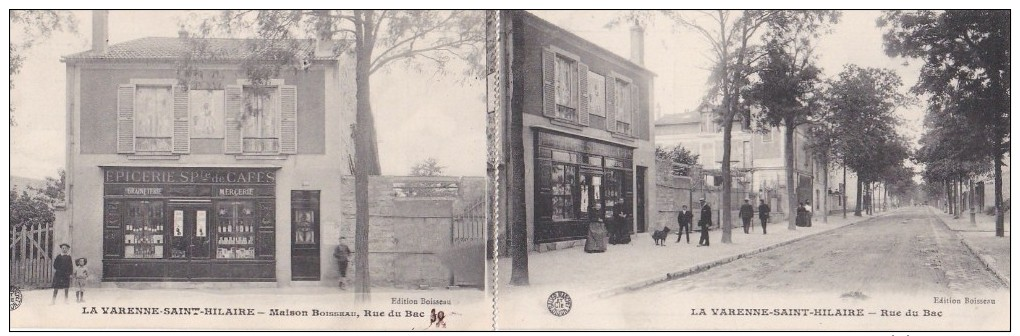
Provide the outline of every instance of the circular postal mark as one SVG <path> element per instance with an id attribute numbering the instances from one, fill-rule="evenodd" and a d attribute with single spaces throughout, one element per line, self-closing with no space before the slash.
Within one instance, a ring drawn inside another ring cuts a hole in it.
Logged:
<path id="1" fill-rule="evenodd" d="M 550 313 L 558 317 L 568 314 L 571 309 L 572 305 L 572 301 L 569 295 L 562 291 L 557 291 L 552 293 L 547 300 L 547 307 Z"/>
<path id="2" fill-rule="evenodd" d="M 23 296 L 21 290 L 16 286 L 10 286 L 10 310 L 13 311 L 19 308 L 23 300 Z"/>

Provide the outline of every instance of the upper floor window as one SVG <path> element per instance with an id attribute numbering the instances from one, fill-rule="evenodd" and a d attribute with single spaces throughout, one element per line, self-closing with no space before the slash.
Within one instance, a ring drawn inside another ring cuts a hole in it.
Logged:
<path id="1" fill-rule="evenodd" d="M 556 116 L 560 118 L 573 121 L 577 121 L 578 105 L 579 96 L 578 87 L 578 65 L 576 61 L 560 55 L 557 55 L 555 65 L 555 90 Z"/>
<path id="2" fill-rule="evenodd" d="M 587 91 L 589 111 L 591 116 L 598 116 L 604 118 L 606 114 L 606 77 L 594 72 L 589 71 L 587 76 L 588 86 Z"/>
<path id="3" fill-rule="evenodd" d="M 280 106 L 279 92 L 276 87 L 270 87 L 258 88 L 246 86 L 243 90 L 244 100 L 244 113 L 241 117 L 242 123 L 241 133 L 242 137 L 242 152 L 249 154 L 274 154 L 279 152 L 280 139 L 279 135 Z"/>
<path id="4" fill-rule="evenodd" d="M 761 138 L 763 143 L 768 143 L 773 141 L 773 136 L 772 132 L 768 131 L 765 133 L 761 134 Z"/>
<path id="5" fill-rule="evenodd" d="M 632 117 L 634 113 L 635 99 L 632 90 L 632 84 L 628 81 L 618 78 L 615 81 L 615 93 L 616 109 L 615 113 L 616 131 L 620 133 L 629 134 L 631 133 L 631 129 Z"/>
<path id="6" fill-rule="evenodd" d="M 135 91 L 134 108 L 135 152 L 162 153 L 170 153 L 172 149 L 173 127 L 173 107 L 172 86 L 137 86 Z"/>

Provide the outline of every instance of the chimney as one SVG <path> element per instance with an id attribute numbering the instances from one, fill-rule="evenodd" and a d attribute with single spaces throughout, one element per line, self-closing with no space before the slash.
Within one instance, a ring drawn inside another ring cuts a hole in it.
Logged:
<path id="1" fill-rule="evenodd" d="M 643 59 L 644 61 L 644 29 L 636 20 L 631 29 L 631 61 L 639 65 L 644 66 Z"/>
<path id="2" fill-rule="evenodd" d="M 106 10 L 93 10 L 92 35 L 92 51 L 98 53 L 105 53 L 109 42 L 108 11 Z"/>

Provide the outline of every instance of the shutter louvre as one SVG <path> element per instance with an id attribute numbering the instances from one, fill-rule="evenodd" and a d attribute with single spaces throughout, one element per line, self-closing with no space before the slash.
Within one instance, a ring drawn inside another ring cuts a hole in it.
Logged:
<path id="1" fill-rule="evenodd" d="M 606 77 L 606 130 L 610 132 L 615 132 L 616 128 L 616 78 L 612 74 L 607 76 Z"/>
<path id="2" fill-rule="evenodd" d="M 629 134 L 631 135 L 635 134 L 635 130 L 638 126 L 635 120 L 638 120 L 638 113 L 640 109 L 640 104 L 641 100 L 639 95 L 640 91 L 638 86 L 633 81 L 630 85 L 631 91 L 631 100 L 632 106 L 629 120 L 625 120 L 630 125 L 630 129 Z"/>
<path id="3" fill-rule="evenodd" d="M 173 148 L 172 152 L 175 154 L 188 154 L 190 150 L 189 95 L 185 87 L 181 85 L 175 85 L 173 88 L 173 97 L 174 101 L 173 106 Z"/>
<path id="4" fill-rule="evenodd" d="M 226 85 L 224 92 L 224 152 L 227 154 L 242 154 L 241 117 L 243 114 L 243 105 L 242 86 L 238 85 Z"/>
<path id="5" fill-rule="evenodd" d="M 579 124 L 586 126 L 590 125 L 590 111 L 588 75 L 589 67 L 585 64 L 578 62 L 579 85 L 580 99 L 578 106 L 579 107 L 578 120 Z"/>
<path id="6" fill-rule="evenodd" d="M 119 85 L 117 99 L 118 99 L 117 116 L 117 153 L 128 154 L 135 153 L 134 120 L 134 101 L 136 86 L 132 84 Z"/>
<path id="7" fill-rule="evenodd" d="M 297 101 L 296 97 L 297 91 L 297 87 L 293 85 L 284 85 L 280 87 L 281 107 L 281 136 L 280 152 L 283 154 L 297 154 Z"/>
<path id="8" fill-rule="evenodd" d="M 556 54 L 550 50 L 546 49 L 542 51 L 543 94 L 543 100 L 542 108 L 543 114 L 547 117 L 555 117 L 556 113 L 555 92 L 555 66 Z"/>

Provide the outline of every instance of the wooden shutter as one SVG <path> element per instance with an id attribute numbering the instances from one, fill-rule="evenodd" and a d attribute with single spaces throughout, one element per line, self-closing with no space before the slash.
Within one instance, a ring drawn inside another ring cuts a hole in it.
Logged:
<path id="1" fill-rule="evenodd" d="M 224 152 L 227 154 L 238 154 L 242 153 L 241 121 L 244 106 L 243 101 L 242 86 L 238 85 L 226 85 L 224 92 Z"/>
<path id="2" fill-rule="evenodd" d="M 590 113 L 588 85 L 588 73 L 589 67 L 585 64 L 578 62 L 579 91 L 580 95 L 578 107 L 579 112 L 578 115 L 578 122 L 582 125 L 588 126 L 590 122 L 589 112 Z"/>
<path id="3" fill-rule="evenodd" d="M 637 115 L 640 109 L 640 104 L 641 100 L 639 95 L 640 93 L 639 87 L 633 81 L 630 85 L 631 93 L 631 106 L 630 120 L 625 121 L 632 126 L 630 126 L 630 134 L 632 135 L 636 133 L 635 131 L 638 126 L 635 120 L 639 120 Z"/>
<path id="4" fill-rule="evenodd" d="M 611 74 L 606 76 L 606 130 L 612 132 L 616 131 L 616 78 Z"/>
<path id="5" fill-rule="evenodd" d="M 280 87 L 281 114 L 280 151 L 283 154 L 297 154 L 297 98 L 296 100 L 297 88 L 293 85 L 284 85 Z"/>
<path id="6" fill-rule="evenodd" d="M 135 153 L 134 125 L 134 99 L 136 86 L 132 84 L 119 85 L 117 99 L 118 104 L 117 111 L 117 153 Z"/>
<path id="7" fill-rule="evenodd" d="M 555 117 L 556 113 L 555 88 L 555 70 L 556 54 L 550 50 L 546 49 L 542 53 L 543 92 L 542 105 L 543 116 L 551 117 Z"/>
<path id="8" fill-rule="evenodd" d="M 186 154 L 190 152 L 190 136 L 189 95 L 185 86 L 179 85 L 173 86 L 173 136 L 172 140 L 173 146 L 172 152 L 176 154 Z"/>

